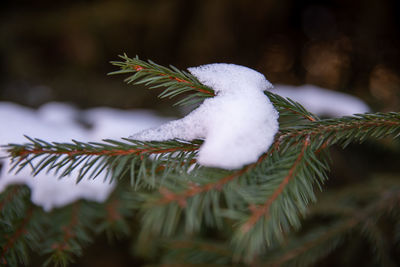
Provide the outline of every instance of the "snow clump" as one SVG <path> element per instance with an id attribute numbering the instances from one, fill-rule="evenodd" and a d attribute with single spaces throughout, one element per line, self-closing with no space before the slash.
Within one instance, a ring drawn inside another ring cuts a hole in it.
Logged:
<path id="1" fill-rule="evenodd" d="M 279 115 L 266 95 L 264 91 L 273 87 L 261 73 L 246 67 L 232 64 L 218 63 L 194 67 L 188 69 L 201 83 L 212 88 L 217 93 L 215 97 L 207 99 L 196 109 L 181 119 L 169 122 L 159 127 L 146 130 L 130 136 L 130 138 L 143 141 L 164 141 L 172 139 L 190 140 L 204 138 L 204 142 L 199 150 L 197 161 L 199 165 L 229 169 L 237 169 L 254 162 L 269 148 L 279 127 L 278 122 Z"/>

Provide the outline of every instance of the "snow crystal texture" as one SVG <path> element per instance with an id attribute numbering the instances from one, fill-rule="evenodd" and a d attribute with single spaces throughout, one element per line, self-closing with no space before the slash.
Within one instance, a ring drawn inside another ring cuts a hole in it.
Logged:
<path id="1" fill-rule="evenodd" d="M 144 141 L 162 141 L 173 139 L 191 140 L 204 138 L 204 142 L 199 150 L 197 161 L 200 165 L 228 169 L 237 169 L 254 162 L 269 148 L 279 127 L 278 122 L 279 115 L 263 91 L 273 87 L 261 73 L 246 67 L 232 64 L 217 63 L 187 69 L 202 83 L 212 88 L 217 93 L 215 97 L 207 99 L 196 109 L 183 118 L 178 120 L 172 121 L 159 127 L 143 131 L 133 135 L 129 138 Z"/>

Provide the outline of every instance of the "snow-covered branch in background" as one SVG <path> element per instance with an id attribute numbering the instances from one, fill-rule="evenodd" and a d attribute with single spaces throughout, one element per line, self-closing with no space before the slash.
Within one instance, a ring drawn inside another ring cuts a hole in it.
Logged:
<path id="1" fill-rule="evenodd" d="M 0 140 L 1 144 L 14 143 L 22 143 L 26 142 L 24 135 L 61 142 L 65 142 L 73 139 L 83 141 L 99 141 L 106 138 L 120 138 L 128 133 L 160 125 L 168 120 L 157 116 L 153 112 L 140 110 L 136 111 L 124 111 L 108 108 L 96 108 L 85 111 L 80 111 L 71 105 L 60 103 L 49 103 L 40 107 L 37 111 L 8 102 L 0 102 L 0 124 L 3 129 L 0 133 Z M 100 202 L 104 201 L 114 188 L 114 184 L 104 183 L 104 174 L 100 174 L 95 180 L 82 179 L 77 185 L 75 177 L 79 170 L 74 170 L 70 176 L 59 179 L 54 173 L 39 172 L 33 179 L 31 169 L 25 168 L 16 174 L 9 173 L 10 165 L 9 159 L 1 159 L 0 163 L 2 167 L 0 171 L 0 192 L 4 191 L 7 186 L 13 184 L 26 184 L 31 190 L 31 199 L 34 204 L 41 206 L 46 211 L 69 204 L 79 199 L 85 199 Z M 0 157 L 6 156 L 5 151 L 0 150 Z"/>
<path id="2" fill-rule="evenodd" d="M 371 111 L 368 105 L 357 97 L 351 95 L 322 88 L 312 85 L 295 86 L 283 85 L 278 84 L 272 89 L 270 91 L 277 94 L 291 99 L 302 104 L 308 111 L 322 116 L 335 117 L 347 116 L 355 114 L 361 114 Z"/>

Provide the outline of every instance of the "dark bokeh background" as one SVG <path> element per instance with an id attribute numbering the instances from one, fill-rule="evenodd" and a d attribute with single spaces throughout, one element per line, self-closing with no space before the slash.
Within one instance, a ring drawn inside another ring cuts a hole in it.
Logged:
<path id="1" fill-rule="evenodd" d="M 320 1 L 274 0 L 257 1 L 241 0 L 160 0 L 132 1 L 126 0 L 80 1 L 62 0 L 56 1 L 2 0 L 0 11 L 0 101 L 12 101 L 34 107 L 49 101 L 64 101 L 73 103 L 83 108 L 104 105 L 122 108 L 151 108 L 169 112 L 171 103 L 156 99 L 157 92 L 150 92 L 124 84 L 122 76 L 106 76 L 108 72 L 116 70 L 108 61 L 118 60 L 118 55 L 125 52 L 130 56 L 138 55 L 143 59 L 150 59 L 162 65 L 172 64 L 181 69 L 206 63 L 223 62 L 240 64 L 259 70 L 273 83 L 300 85 L 308 83 L 358 96 L 365 101 L 376 111 L 399 111 L 400 93 L 400 0 L 332 0 Z M 381 152 L 381 146 L 363 147 L 355 146 L 344 153 L 333 150 L 334 165 L 328 187 L 363 181 L 372 173 L 386 170 L 398 172 L 399 152 Z M 101 266 L 132 266 L 129 240 L 116 246 L 104 247 L 105 242 L 97 242 L 87 250 L 77 266 Z M 323 266 L 329 266 L 330 257 Z"/>
<path id="2" fill-rule="evenodd" d="M 155 99 L 155 95 L 123 84 L 122 77 L 105 75 L 116 68 L 108 63 L 124 52 L 131 56 L 139 55 L 143 59 L 150 59 L 164 65 L 172 64 L 182 69 L 202 64 L 217 62 L 227 62 L 245 65 L 263 72 L 271 82 L 297 85 L 308 83 L 357 95 L 368 102 L 376 110 L 396 110 L 399 104 L 400 64 L 400 0 L 344 0 L 310 1 L 280 0 L 253 1 L 241 0 L 157 0 L 135 1 L 122 0 L 86 1 L 19 1 L 3 0 L 0 15 L 0 100 L 13 101 L 31 106 L 37 106 L 48 101 L 66 101 L 75 103 L 82 107 L 105 105 L 124 108 L 166 108 L 170 104 Z"/>

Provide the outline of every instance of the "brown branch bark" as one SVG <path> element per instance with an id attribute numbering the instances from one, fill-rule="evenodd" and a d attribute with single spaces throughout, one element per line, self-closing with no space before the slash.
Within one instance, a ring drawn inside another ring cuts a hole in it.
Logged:
<path id="1" fill-rule="evenodd" d="M 155 154 L 170 153 L 178 151 L 194 151 L 198 149 L 198 146 L 188 145 L 187 146 L 177 147 L 165 149 L 153 148 L 152 147 L 136 149 L 129 149 L 125 150 L 121 149 L 109 150 L 96 151 L 86 150 L 82 149 L 82 150 L 59 151 L 52 149 L 46 149 L 40 148 L 31 150 L 27 149 L 22 149 L 18 152 L 17 156 L 23 159 L 24 158 L 29 155 L 34 154 L 34 155 L 41 154 L 66 155 L 70 156 L 70 157 L 82 155 L 101 155 L 114 156 L 134 154 L 138 155 L 145 154 Z"/>

